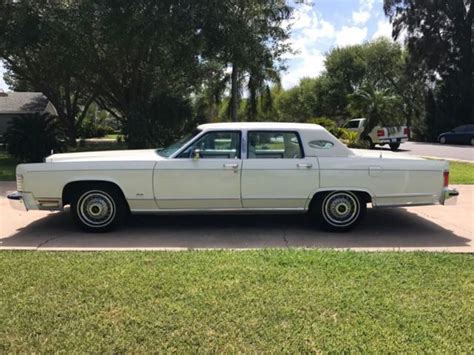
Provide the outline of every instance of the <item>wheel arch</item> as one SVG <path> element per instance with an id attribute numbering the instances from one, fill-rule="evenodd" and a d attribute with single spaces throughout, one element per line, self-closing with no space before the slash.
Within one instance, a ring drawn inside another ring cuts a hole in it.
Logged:
<path id="1" fill-rule="evenodd" d="M 375 197 L 370 190 L 361 188 L 322 188 L 324 189 L 319 189 L 309 196 L 307 201 L 306 210 L 310 210 L 319 197 L 326 193 L 330 192 L 339 191 L 351 192 L 355 194 L 360 198 L 367 203 L 373 203 Z"/>
<path id="2" fill-rule="evenodd" d="M 88 179 L 86 180 L 76 180 L 66 183 L 62 190 L 62 202 L 63 206 L 70 204 L 75 192 L 79 189 L 87 187 L 91 187 L 96 188 L 99 186 L 107 186 L 114 189 L 122 196 L 123 200 L 129 208 L 128 202 L 122 189 L 117 183 L 112 181 L 99 179 Z"/>

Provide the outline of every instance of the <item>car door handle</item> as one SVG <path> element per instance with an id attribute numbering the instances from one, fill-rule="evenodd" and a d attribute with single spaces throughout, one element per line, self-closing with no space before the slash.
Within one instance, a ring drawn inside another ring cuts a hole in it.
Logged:
<path id="1" fill-rule="evenodd" d="M 237 169 L 239 165 L 235 163 L 231 163 L 233 164 L 223 164 L 224 169 L 225 168 L 228 168 Z"/>
<path id="2" fill-rule="evenodd" d="M 309 163 L 298 163 L 297 166 L 299 168 L 306 168 L 308 169 L 312 168 L 313 165 Z"/>

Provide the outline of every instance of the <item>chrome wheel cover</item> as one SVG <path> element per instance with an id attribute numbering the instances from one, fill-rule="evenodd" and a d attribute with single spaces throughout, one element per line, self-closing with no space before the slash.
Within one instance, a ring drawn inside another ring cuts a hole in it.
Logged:
<path id="1" fill-rule="evenodd" d="M 353 193 L 347 192 L 340 192 L 336 191 L 326 196 L 322 205 L 322 214 L 327 223 L 336 227 L 345 227 L 350 225 L 356 221 L 360 213 L 360 203 L 358 198 Z"/>
<path id="2" fill-rule="evenodd" d="M 114 220 L 116 213 L 116 206 L 112 197 L 104 191 L 96 190 L 94 191 L 88 191 L 82 195 L 79 199 L 76 207 L 78 216 L 82 223 L 93 228 L 98 228 L 107 226 Z"/>

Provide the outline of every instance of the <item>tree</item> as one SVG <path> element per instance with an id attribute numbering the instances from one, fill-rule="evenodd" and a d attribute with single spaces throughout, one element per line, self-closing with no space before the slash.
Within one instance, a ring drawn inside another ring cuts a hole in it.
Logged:
<path id="1" fill-rule="evenodd" d="M 246 75 L 249 75 L 248 84 L 250 91 L 249 111 L 250 117 L 255 114 L 256 104 L 255 98 L 258 91 L 264 88 L 264 82 L 268 80 L 273 81 L 276 73 L 282 69 L 281 56 L 291 48 L 285 41 L 289 38 L 289 30 L 282 27 L 282 22 L 291 16 L 292 8 L 286 5 L 285 0 L 224 0 L 217 6 L 212 7 L 208 15 L 208 20 L 203 31 L 208 43 L 206 57 L 219 58 L 225 68 L 230 64 L 231 70 L 230 104 L 229 111 L 231 120 L 237 121 L 242 87 Z"/>
<path id="2" fill-rule="evenodd" d="M 201 77 L 199 57 L 202 47 L 203 36 L 199 30 L 203 18 L 202 3 L 189 0 L 156 2 L 151 0 L 125 1 L 79 1 L 76 8 L 79 14 L 77 27 L 83 35 L 82 49 L 88 74 L 83 79 L 84 85 L 97 93 L 97 100 L 100 105 L 108 110 L 122 122 L 129 148 L 138 148 L 156 146 L 160 140 L 156 127 L 167 121 L 169 111 L 162 112 L 156 108 L 167 107 L 170 102 L 189 103 L 187 98 Z"/>
<path id="3" fill-rule="evenodd" d="M 406 34 L 406 42 L 409 54 L 409 66 L 411 77 L 420 77 L 425 81 L 426 102 L 430 103 L 427 111 L 436 110 L 435 114 L 430 113 L 430 125 L 435 125 L 436 129 L 429 132 L 432 140 L 440 131 L 451 128 L 456 125 L 474 122 L 473 63 L 473 45 L 474 41 L 473 8 L 470 0 L 452 0 L 448 1 L 424 0 L 384 0 L 384 10 L 393 25 L 393 38 L 399 38 L 402 34 Z"/>
<path id="4" fill-rule="evenodd" d="M 0 2 L 0 57 L 3 61 L 8 72 L 6 78 L 12 89 L 20 91 L 28 90 L 43 92 L 56 108 L 60 120 L 66 129 L 69 144 L 75 147 L 78 127 L 80 126 L 88 107 L 94 99 L 94 93 L 80 85 L 78 79 L 83 73 L 78 62 L 81 57 L 74 51 L 79 40 L 75 30 L 67 20 L 71 14 L 71 10 L 67 2 L 57 1 L 43 1 L 39 2 L 29 1 L 8 2 Z"/>
<path id="5" fill-rule="evenodd" d="M 399 126 L 401 122 L 401 115 L 399 110 L 400 106 L 400 98 L 390 93 L 388 89 L 384 89 L 378 90 L 371 86 L 366 86 L 359 89 L 349 96 L 350 105 L 349 109 L 355 113 L 355 115 L 362 116 L 366 118 L 364 129 L 360 136 L 363 139 L 367 139 L 369 134 L 377 125 L 392 126 Z"/>
<path id="6" fill-rule="evenodd" d="M 405 121 L 409 124 L 419 116 L 423 105 L 423 98 L 421 94 L 421 81 L 411 77 L 406 69 L 407 54 L 398 43 L 383 38 L 368 43 L 340 48 L 336 48 L 329 52 L 325 59 L 325 72 L 317 78 L 306 78 L 300 81 L 298 86 L 280 94 L 276 101 L 281 117 L 286 120 L 306 121 L 315 117 L 328 117 L 340 123 L 355 115 L 362 116 L 366 115 L 362 110 L 356 111 L 351 108 L 351 95 L 365 89 L 371 92 L 382 92 L 397 98 Z M 397 109 L 393 114 L 398 115 L 401 111 Z M 389 116 L 387 122 L 391 120 Z"/>

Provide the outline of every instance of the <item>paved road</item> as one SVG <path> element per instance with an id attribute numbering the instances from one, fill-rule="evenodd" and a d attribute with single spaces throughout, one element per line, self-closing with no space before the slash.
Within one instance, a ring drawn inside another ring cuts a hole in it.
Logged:
<path id="1" fill-rule="evenodd" d="M 53 213 L 38 211 L 25 212 L 11 209 L 6 198 L 0 198 L 0 249 L 69 250 L 134 250 L 138 249 L 171 250 L 210 248 L 227 248 L 240 249 L 273 247 L 278 248 L 294 247 L 350 249 L 357 250 L 417 250 L 463 252 L 474 252 L 474 186 L 458 186 L 461 195 L 456 206 L 436 206 L 388 209 L 369 209 L 366 220 L 354 231 L 346 234 L 330 233 L 324 232 L 312 226 L 304 215 L 256 216 L 132 216 L 128 224 L 115 232 L 104 234 L 88 234 L 80 232 L 72 222 L 68 211 Z M 1 190 L 14 189 L 14 183 L 0 184 L 0 195 L 4 196 Z"/>
<path id="2" fill-rule="evenodd" d="M 449 159 L 470 161 L 474 162 L 474 147 L 466 145 L 445 145 L 430 143 L 406 142 L 401 145 L 399 152 L 412 155 L 423 156 L 437 157 L 445 159 Z M 379 147 L 375 149 L 384 150 L 390 150 L 386 147 Z"/>

